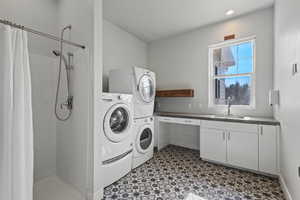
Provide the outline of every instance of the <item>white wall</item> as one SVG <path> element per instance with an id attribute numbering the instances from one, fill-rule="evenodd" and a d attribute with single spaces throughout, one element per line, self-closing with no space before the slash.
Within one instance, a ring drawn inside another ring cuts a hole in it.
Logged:
<path id="1" fill-rule="evenodd" d="M 56 119 L 54 113 L 54 100 L 56 88 L 57 68 L 57 59 L 49 57 L 31 54 L 30 57 L 30 64 L 32 79 L 32 93 L 33 113 L 34 135 L 34 176 L 35 181 L 37 181 L 48 176 L 56 175 Z"/>
<path id="2" fill-rule="evenodd" d="M 72 94 L 74 97 L 72 114 L 69 120 L 65 122 L 57 121 L 56 127 L 57 131 L 56 144 L 56 156 L 57 174 L 61 179 L 77 188 L 83 195 L 86 195 L 88 166 L 88 140 L 90 136 L 89 125 L 89 95 L 89 81 L 87 80 L 88 68 L 90 66 L 88 53 L 83 51 L 78 51 L 74 53 L 74 69 L 71 73 L 71 86 Z M 66 83 L 65 76 L 63 76 L 62 92 L 60 94 L 60 103 L 66 100 Z"/>
<path id="3" fill-rule="evenodd" d="M 273 9 L 270 8 L 216 24 L 206 26 L 193 31 L 149 43 L 149 66 L 157 74 L 157 85 L 159 89 L 170 89 L 191 88 L 195 89 L 195 96 L 193 99 L 185 98 L 165 98 L 158 99 L 160 106 L 159 110 L 164 111 L 190 112 L 195 113 L 213 113 L 220 112 L 224 114 L 225 110 L 217 110 L 213 108 L 208 108 L 208 46 L 224 40 L 224 36 L 230 34 L 234 34 L 239 38 L 255 35 L 257 36 L 257 61 L 256 103 L 257 105 L 255 110 L 239 110 L 232 108 L 233 114 L 243 114 L 268 117 L 272 116 L 272 109 L 268 105 L 268 91 L 272 88 L 273 72 Z"/>
<path id="4" fill-rule="evenodd" d="M 84 1 L 78 0 L 61 0 L 59 3 L 60 28 L 71 23 L 73 27 L 71 34 L 67 35 L 67 39 L 86 45 L 86 50 L 70 48 L 65 50 L 75 52 L 75 68 L 72 83 L 71 85 L 74 97 L 74 109 L 71 119 L 66 123 L 57 123 L 57 172 L 62 179 L 76 187 L 86 198 L 96 200 L 103 198 L 103 189 L 101 180 L 101 149 L 101 141 L 99 137 L 101 133 L 100 113 L 101 103 L 99 100 L 102 92 L 102 77 L 103 63 L 102 58 L 103 54 L 102 49 L 102 41 L 103 37 L 102 26 L 103 21 L 102 16 L 102 0 L 88 0 Z"/>
<path id="5" fill-rule="evenodd" d="M 281 148 L 281 173 L 292 197 L 295 200 L 300 199 L 300 179 L 298 176 L 298 168 L 300 165 L 300 136 L 299 132 L 300 128 L 299 120 L 300 106 L 300 91 L 299 93 L 300 78 L 299 74 L 292 76 L 292 63 L 296 62 L 300 63 L 300 24 L 299 20 L 300 16 L 299 10 L 300 6 L 300 0 L 286 0 L 284 1 L 276 1 L 275 12 L 275 76 L 274 80 L 275 84 L 275 88 L 280 90 L 280 105 L 275 110 L 275 116 L 281 123 L 281 140 L 280 144 Z"/>
<path id="6" fill-rule="evenodd" d="M 35 29 L 44 32 L 56 35 L 58 34 L 58 31 L 57 0 L 42 0 L 44 1 L 36 0 L 2 0 L 0 3 L 0 18 L 10 20 L 18 24 L 24 25 Z M 46 39 L 45 38 L 29 34 L 29 49 L 30 53 L 46 55 L 50 55 L 53 48 L 57 48 L 57 43 L 54 41 Z"/>
<path id="7" fill-rule="evenodd" d="M 83 1 L 79 0 L 60 0 L 58 3 L 59 27 L 61 28 L 67 25 L 71 24 L 72 28 L 71 32 L 66 31 L 66 39 L 82 44 L 86 46 L 85 50 L 68 46 L 66 45 L 65 52 L 74 52 L 74 69 L 71 73 L 71 89 L 74 100 L 73 110 L 71 118 L 65 122 L 57 122 L 57 174 L 61 179 L 77 188 L 84 196 L 87 196 L 90 179 L 89 173 L 91 151 L 92 147 L 91 143 L 92 139 L 92 132 L 91 123 L 92 117 L 91 106 L 93 95 L 93 67 L 92 63 L 93 51 L 93 42 L 94 4 L 94 0 Z M 66 77 L 64 76 L 64 81 L 66 81 Z"/>
<path id="8" fill-rule="evenodd" d="M 257 36 L 257 64 L 256 69 L 257 73 L 256 90 L 256 110 L 239 110 L 232 108 L 232 114 L 241 114 L 270 117 L 272 116 L 272 109 L 268 105 L 268 92 L 273 86 L 273 8 L 269 8 L 247 15 L 219 23 L 203 27 L 196 30 L 150 43 L 148 56 L 149 66 L 157 74 L 157 85 L 158 89 L 170 89 L 191 88 L 195 89 L 195 98 L 158 98 L 158 111 L 165 111 L 199 113 L 225 113 L 225 110 L 219 110 L 212 108 L 208 108 L 208 46 L 224 40 L 224 35 L 235 34 L 237 38 L 245 37 L 255 35 Z M 171 144 L 179 145 L 195 149 L 199 148 L 199 131 L 196 127 L 176 125 L 169 125 L 168 130 L 170 133 L 170 140 Z"/>
<path id="9" fill-rule="evenodd" d="M 99 157 L 102 161 L 101 154 L 103 142 L 100 134 L 104 134 L 103 131 L 102 125 L 103 124 L 99 123 L 102 114 L 101 112 L 102 102 L 98 100 L 102 97 L 102 84 L 103 62 L 103 0 L 95 0 L 93 5 L 94 9 L 93 30 L 93 66 L 92 70 L 93 78 L 93 84 L 92 89 L 93 97 L 91 100 L 91 107 L 92 119 L 90 122 L 92 129 L 93 135 L 90 145 L 92 147 L 91 151 L 93 152 L 90 158 L 92 165 L 90 165 L 90 174 L 92 178 L 88 188 L 90 188 L 89 193 L 88 199 L 98 200 L 103 198 L 103 192 L 102 173 L 101 162 L 99 162 Z"/>
<path id="10" fill-rule="evenodd" d="M 108 75 L 110 70 L 117 68 L 127 68 L 135 66 L 147 66 L 147 44 L 136 37 L 113 24 L 105 20 L 104 19 L 103 26 L 103 66 L 104 64 L 103 73 L 103 91 L 108 91 Z"/>

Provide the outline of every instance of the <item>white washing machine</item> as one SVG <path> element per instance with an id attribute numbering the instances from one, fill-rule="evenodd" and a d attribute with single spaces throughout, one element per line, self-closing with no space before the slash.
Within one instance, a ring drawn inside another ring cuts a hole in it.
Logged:
<path id="1" fill-rule="evenodd" d="M 132 95 L 124 94 L 103 93 L 102 98 L 103 103 L 103 107 L 101 118 L 101 122 L 103 125 L 103 131 L 101 134 L 101 158 L 103 170 L 103 181 L 104 187 L 109 185 L 116 181 L 130 172 L 132 163 L 133 151 L 133 108 Z"/>
<path id="2" fill-rule="evenodd" d="M 150 118 L 136 119 L 134 121 L 134 125 L 135 129 L 134 134 L 134 142 L 133 157 L 132 168 L 135 168 L 139 166 L 147 161 L 153 157 L 154 141 L 154 121 L 153 117 L 148 117 Z"/>
<path id="3" fill-rule="evenodd" d="M 134 108 L 134 118 L 142 118 L 149 117 L 153 115 L 154 107 L 154 103 L 156 91 L 156 84 L 155 73 L 146 69 L 135 67 L 132 68 L 111 70 L 109 74 L 109 91 L 112 92 L 122 93 L 133 94 Z"/>

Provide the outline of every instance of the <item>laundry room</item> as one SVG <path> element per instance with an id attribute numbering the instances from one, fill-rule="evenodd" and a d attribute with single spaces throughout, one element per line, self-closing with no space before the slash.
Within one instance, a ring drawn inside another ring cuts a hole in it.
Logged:
<path id="1" fill-rule="evenodd" d="M 226 200 L 300 200 L 300 125 L 299 120 L 300 106 L 299 77 L 300 53 L 300 0 L 42 0 L 0 0 L 0 190 L 0 200 Z"/>
<path id="2" fill-rule="evenodd" d="M 250 109 L 245 106 L 231 106 L 232 113 L 243 116 L 272 117 L 272 108 L 268 103 L 268 98 L 269 92 L 272 88 L 272 77 L 273 71 L 272 67 L 273 52 L 268 50 L 273 48 L 273 7 L 268 6 L 260 8 L 245 14 L 234 13 L 231 17 L 225 14 L 221 17 L 222 21 L 218 21 L 214 23 L 198 27 L 196 25 L 188 30 L 178 26 L 188 27 L 188 25 L 183 23 L 174 25 L 170 24 L 175 18 L 158 16 L 155 12 L 147 10 L 145 5 L 142 3 L 133 8 L 126 4 L 121 6 L 115 5 L 119 1 L 104 1 L 103 42 L 103 92 L 109 92 L 109 71 L 116 69 L 129 69 L 133 67 L 139 67 L 151 70 L 156 74 L 156 90 L 168 91 L 185 89 L 193 91 L 193 96 L 173 97 L 160 97 L 156 95 L 155 104 L 155 112 L 172 112 L 189 113 L 216 114 L 221 115 L 227 112 L 227 106 L 211 106 L 209 101 L 208 68 L 208 49 L 210 45 L 223 42 L 225 36 L 234 35 L 235 39 L 244 38 L 255 36 L 259 43 L 256 42 L 256 50 L 264 52 L 263 56 L 257 58 L 258 65 L 264 65 L 264 68 L 256 68 L 257 74 L 255 78 L 258 83 L 263 82 L 262 86 L 256 89 L 256 109 Z M 199 134 L 199 127 L 174 124 L 164 124 L 163 129 L 172 133 L 169 138 L 171 144 L 182 146 L 193 149 L 200 149 Z M 137 9 L 145 10 L 145 14 L 138 18 L 131 20 Z M 162 11 L 157 8 L 157 14 L 163 15 Z M 185 19 L 186 23 L 193 18 L 190 16 Z M 146 20 L 151 21 L 151 23 L 143 24 Z M 157 5 L 153 4 L 151 9 L 155 9 Z M 157 19 L 163 19 L 166 21 L 160 21 Z M 174 3 L 174 7 L 179 5 Z M 257 19 L 264 19 L 264 21 Z"/>
<path id="3" fill-rule="evenodd" d="M 128 198 L 139 199 L 231 199 L 285 199 L 277 178 L 279 169 L 279 138 L 280 122 L 274 119 L 273 110 L 278 104 L 278 91 L 274 89 L 273 81 L 274 39 L 274 4 L 270 1 L 256 1 L 243 6 L 232 0 L 228 4 L 218 3 L 207 3 L 206 8 L 202 8 L 199 2 L 192 1 L 184 5 L 178 1 L 133 1 L 103 0 L 103 99 L 107 99 L 107 95 L 115 95 L 121 102 L 115 101 L 116 105 L 122 104 L 122 94 L 132 95 L 132 111 L 127 114 L 117 111 L 110 119 L 111 126 L 121 127 L 123 123 L 132 128 L 132 160 L 122 164 L 112 157 L 115 163 L 111 162 L 108 172 L 121 173 L 113 177 L 109 177 L 104 187 L 104 196 L 108 199 Z M 251 177 L 260 184 L 266 181 L 269 185 L 264 192 L 258 188 L 246 193 L 247 186 L 242 183 L 240 192 L 228 188 L 229 183 L 215 180 L 229 177 L 209 175 L 217 171 L 226 174 L 228 168 L 231 173 L 236 173 L 243 178 L 239 181 L 248 181 L 243 179 L 251 173 Z M 130 146 L 120 153 L 119 159 L 125 159 L 122 155 L 130 156 Z M 206 181 L 211 182 L 209 192 L 204 188 L 206 184 L 199 176 L 206 177 Z M 128 123 L 121 122 L 129 117 L 133 114 L 132 121 L 128 118 Z M 254 178 L 256 174 L 260 174 L 260 180 Z M 121 135 L 120 131 L 116 134 Z M 220 189 L 221 184 L 224 188 Z"/>

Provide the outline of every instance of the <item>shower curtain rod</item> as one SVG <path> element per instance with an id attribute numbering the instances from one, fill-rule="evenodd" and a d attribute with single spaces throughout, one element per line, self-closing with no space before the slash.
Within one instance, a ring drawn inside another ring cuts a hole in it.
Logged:
<path id="1" fill-rule="evenodd" d="M 66 44 L 67 44 L 84 49 L 85 49 L 85 46 L 83 45 L 78 44 L 67 40 L 63 40 L 60 38 L 50 34 L 41 32 L 24 26 L 11 22 L 6 20 L 0 19 L 0 23 L 11 26 L 12 27 L 19 29 L 21 29 L 30 33 L 45 37 L 56 41 L 61 42 L 61 41 Z"/>

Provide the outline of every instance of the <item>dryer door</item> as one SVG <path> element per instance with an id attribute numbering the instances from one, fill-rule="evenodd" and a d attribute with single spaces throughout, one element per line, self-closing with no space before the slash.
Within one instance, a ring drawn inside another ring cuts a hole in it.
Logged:
<path id="1" fill-rule="evenodd" d="M 155 96 L 155 83 L 151 76 L 148 74 L 143 74 L 139 80 L 137 89 L 138 89 L 139 94 L 141 99 L 146 103 L 150 103 L 154 100 Z"/>
<path id="2" fill-rule="evenodd" d="M 131 118 L 131 114 L 129 108 L 126 104 L 115 104 L 117 105 L 112 106 L 106 114 L 104 120 L 104 132 L 107 138 L 113 142 L 120 142 L 130 136 L 130 129 L 132 121 Z"/>
<path id="3" fill-rule="evenodd" d="M 152 147 L 153 149 L 153 141 L 154 137 L 153 134 L 153 130 L 150 125 L 146 125 L 142 127 L 137 135 L 136 142 L 136 148 L 139 153 L 146 153 L 151 150 Z"/>

